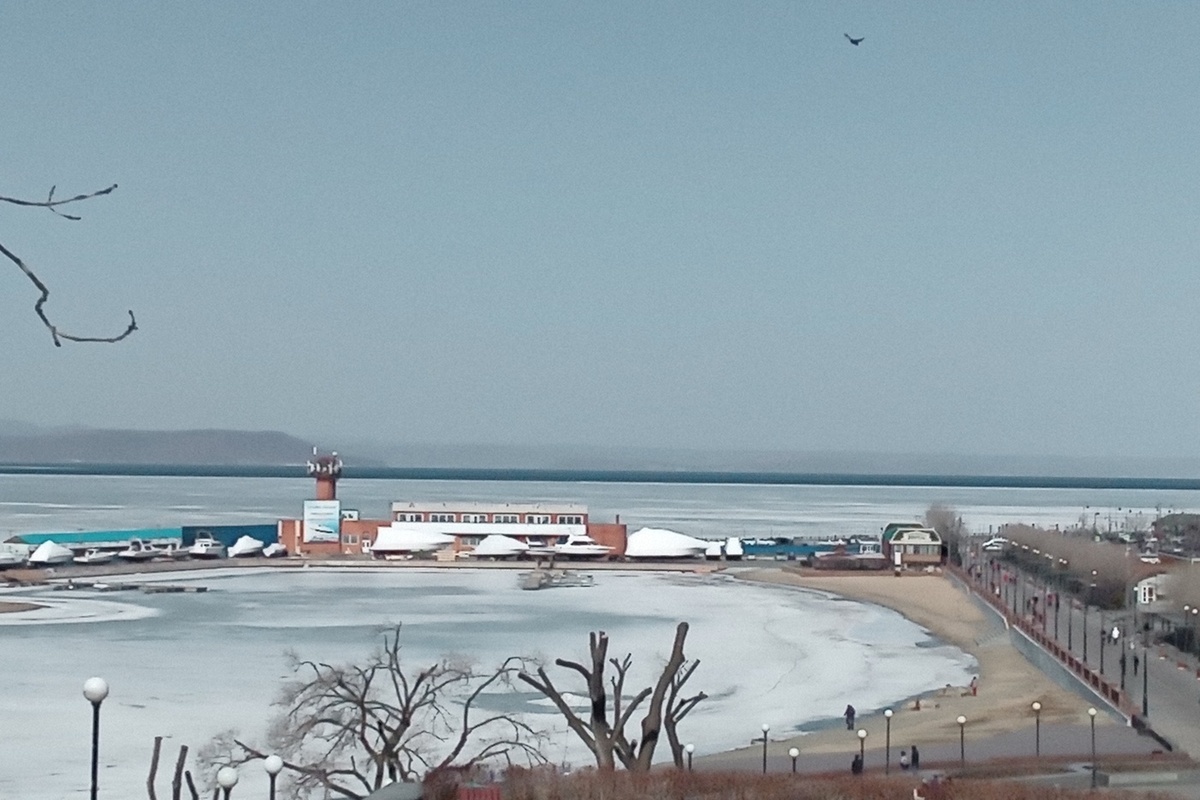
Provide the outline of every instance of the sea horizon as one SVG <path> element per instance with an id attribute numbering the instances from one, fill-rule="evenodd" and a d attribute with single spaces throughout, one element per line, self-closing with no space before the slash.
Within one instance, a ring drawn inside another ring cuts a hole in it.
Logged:
<path id="1" fill-rule="evenodd" d="M 1141 476 L 915 473 L 875 472 L 804 472 L 748 470 L 518 468 L 434 467 L 343 467 L 342 479 L 381 480 L 545 483 L 656 484 L 803 486 L 1053 489 L 1170 490 L 1200 491 L 1200 477 Z M 113 464 L 99 463 L 68 464 L 0 464 L 0 475 L 234 478 L 278 478 L 291 479 L 308 477 L 306 465 Z"/>

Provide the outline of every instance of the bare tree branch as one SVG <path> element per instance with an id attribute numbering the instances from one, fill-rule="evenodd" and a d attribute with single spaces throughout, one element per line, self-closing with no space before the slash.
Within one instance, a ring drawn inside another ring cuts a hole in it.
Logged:
<path id="1" fill-rule="evenodd" d="M 678 700 L 679 691 L 698 665 L 698 661 L 684 668 L 687 663 L 683 650 L 688 630 L 688 623 L 679 623 L 671 653 L 654 686 L 644 688 L 626 700 L 625 685 L 633 656 L 607 659 L 608 638 L 604 632 L 593 632 L 589 638 L 591 669 L 580 663 L 559 658 L 555 662 L 558 666 L 579 673 L 587 684 L 591 711 L 589 723 L 585 723 L 565 700 L 561 691 L 553 684 L 543 668 L 538 669 L 536 678 L 523 671 L 518 676 L 521 680 L 536 689 L 552 702 L 566 720 L 569 727 L 593 753 L 599 770 L 613 770 L 618 759 L 626 769 L 644 771 L 649 769 L 661 729 L 667 726 L 669 742 L 675 742 L 674 726 L 706 695 L 702 693 L 686 700 Z M 648 699 L 645 714 L 640 724 L 641 740 L 629 740 L 624 730 L 635 713 Z M 610 678 L 613 694 L 612 722 L 609 721 L 606 684 L 604 674 L 606 660 L 617 673 Z"/>
<path id="2" fill-rule="evenodd" d="M 56 347 L 61 347 L 64 340 L 81 343 L 114 343 L 125 339 L 138 329 L 133 310 L 128 311 L 130 319 L 124 331 L 117 335 L 105 337 L 83 336 L 67 333 L 51 322 L 43 307 L 48 301 L 50 292 L 47 286 L 19 256 L 0 242 L 0 252 L 17 267 L 30 280 L 40 293 L 34 307 L 36 314 L 49 331 Z M 61 212 L 58 207 L 72 203 L 84 201 L 110 193 L 118 187 L 114 184 L 105 189 L 60 200 L 54 200 L 55 187 L 51 188 L 46 201 L 32 201 L 0 195 L 0 201 L 19 206 L 46 208 L 64 219 L 78 221 L 81 217 Z"/>

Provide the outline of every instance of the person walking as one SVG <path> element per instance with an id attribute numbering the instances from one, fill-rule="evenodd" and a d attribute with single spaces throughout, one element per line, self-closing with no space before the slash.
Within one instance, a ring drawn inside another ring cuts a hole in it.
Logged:
<path id="1" fill-rule="evenodd" d="M 860 755 L 855 754 L 852 760 L 851 767 L 851 771 L 853 775 L 861 775 L 863 771 L 863 761 Z"/>
<path id="2" fill-rule="evenodd" d="M 913 745 L 911 748 L 911 766 L 914 771 L 919 770 L 919 761 L 920 755 L 917 746 Z"/>
<path id="3" fill-rule="evenodd" d="M 856 715 L 856 711 L 852 705 L 848 704 L 844 712 L 844 716 L 846 721 L 847 730 L 854 730 L 854 723 Z"/>
<path id="4" fill-rule="evenodd" d="M 907 751 L 901 750 L 898 763 L 902 771 L 906 771 L 909 769 L 910 761 Z"/>

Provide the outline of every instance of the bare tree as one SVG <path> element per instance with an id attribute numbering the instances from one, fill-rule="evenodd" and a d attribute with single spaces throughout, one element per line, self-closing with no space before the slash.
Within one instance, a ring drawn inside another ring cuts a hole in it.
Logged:
<path id="1" fill-rule="evenodd" d="M 516 757 L 530 764 L 545 763 L 540 751 L 541 735 L 511 713 L 479 711 L 489 693 L 510 684 L 519 667 L 520 659 L 510 658 L 493 671 L 478 671 L 471 664 L 447 657 L 418 670 L 406 670 L 401 662 L 400 625 L 383 636 L 383 645 L 362 664 L 333 665 L 290 657 L 295 678 L 284 687 L 276 704 L 282 712 L 272 721 L 265 746 L 257 746 L 225 733 L 207 749 L 209 762 L 238 764 L 278 754 L 289 777 L 288 797 L 360 798 L 390 782 L 417 778 L 428 772 L 454 767 L 469 768 L 489 762 L 510 762 Z"/>
<path id="2" fill-rule="evenodd" d="M 555 665 L 578 672 L 586 682 L 590 708 L 586 722 L 569 704 L 542 666 L 537 668 L 535 676 L 522 671 L 518 677 L 551 701 L 566 720 L 568 726 L 592 752 L 600 769 L 613 770 L 618 760 L 627 770 L 649 770 L 662 729 L 666 727 L 676 764 L 681 766 L 683 757 L 675 726 L 706 696 L 702 693 L 685 698 L 680 693 L 700 662 L 688 663 L 683 652 L 688 628 L 686 621 L 678 624 L 670 656 L 654 685 L 640 690 L 631 696 L 626 693 L 626 680 L 633 660 L 629 653 L 620 659 L 608 657 L 609 638 L 603 631 L 590 633 L 590 666 L 564 659 L 556 659 Z M 640 742 L 627 736 L 626 727 L 643 702 L 648 702 L 640 726 Z M 605 674 L 606 666 L 611 666 L 615 672 L 606 685 Z M 612 689 L 611 719 L 609 712 L 608 687 Z"/>
<path id="3" fill-rule="evenodd" d="M 113 343 L 123 340 L 137 330 L 137 324 L 132 310 L 128 311 L 129 323 L 123 332 L 115 336 L 103 337 L 82 336 L 66 333 L 50 320 L 44 308 L 49 298 L 49 288 L 25 262 L 1 242 L 0 252 L 21 270 L 39 291 L 39 296 L 34 306 L 36 314 L 49 331 L 55 346 L 61 347 L 63 341 Z M 81 217 L 59 211 L 61 206 L 83 201 L 110 194 L 118 186 L 114 184 L 104 189 L 63 199 L 55 199 L 54 195 L 56 187 L 51 188 L 45 201 L 33 201 L 0 195 L 0 201 L 19 206 L 45 208 L 66 220 L 79 221 Z"/>
<path id="4" fill-rule="evenodd" d="M 184 771 L 189 748 L 184 744 L 180 748 L 176 763 L 171 786 L 172 790 L 171 796 L 173 800 L 181 800 L 183 780 L 185 774 L 191 799 L 192 800 L 200 800 L 190 771 Z M 152 757 L 146 784 L 149 800 L 157 800 L 156 786 L 157 780 L 157 773 L 161 754 L 162 736 L 155 736 Z"/>

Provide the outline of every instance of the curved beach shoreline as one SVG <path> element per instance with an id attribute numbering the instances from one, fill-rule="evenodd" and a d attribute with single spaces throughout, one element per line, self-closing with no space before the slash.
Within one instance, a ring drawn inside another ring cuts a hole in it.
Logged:
<path id="1" fill-rule="evenodd" d="M 740 579 L 828 592 L 855 601 L 873 603 L 897 611 L 939 639 L 956 646 L 975 657 L 980 669 L 977 693 L 973 695 L 967 687 L 944 687 L 920 698 L 918 710 L 915 701 L 895 706 L 891 726 L 892 741 L 931 744 L 957 742 L 959 736 L 958 715 L 967 717 L 973 737 L 1006 734 L 1028 727 L 1033 716 L 1031 705 L 1035 700 L 1042 704 L 1041 724 L 1079 724 L 1083 705 L 1080 697 L 1056 684 L 1011 645 L 1002 622 L 980 610 L 961 586 L 942 574 L 849 574 L 829 575 L 781 567 L 737 571 Z M 854 733 L 840 726 L 778 741 L 787 746 L 795 745 L 810 754 L 844 752 L 857 741 Z M 882 741 L 885 727 L 882 710 L 861 709 L 855 727 L 867 729 L 871 742 Z M 1097 725 L 1116 725 L 1108 715 L 1098 716 Z"/>

